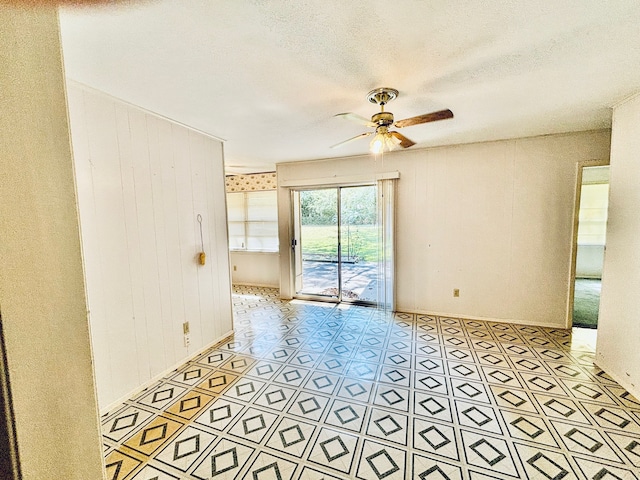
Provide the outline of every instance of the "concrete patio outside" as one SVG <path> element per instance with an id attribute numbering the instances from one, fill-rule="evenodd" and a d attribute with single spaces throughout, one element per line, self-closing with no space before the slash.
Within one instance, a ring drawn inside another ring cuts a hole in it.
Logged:
<path id="1" fill-rule="evenodd" d="M 344 301 L 354 301 L 377 302 L 377 262 L 342 262 L 342 293 Z M 303 285 L 301 291 L 297 292 L 306 295 L 337 296 L 338 292 L 338 262 L 303 260 Z"/>

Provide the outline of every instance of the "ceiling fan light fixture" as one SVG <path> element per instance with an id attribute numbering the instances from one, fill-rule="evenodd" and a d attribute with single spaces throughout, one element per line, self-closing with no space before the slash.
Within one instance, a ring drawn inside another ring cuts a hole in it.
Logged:
<path id="1" fill-rule="evenodd" d="M 374 136 L 374 137 L 370 143 L 370 149 L 371 153 L 375 154 L 379 154 L 383 152 L 385 146 L 386 140 L 384 135 L 380 133 L 379 133 Z"/>
<path id="2" fill-rule="evenodd" d="M 387 127 L 379 127 L 370 143 L 370 152 L 374 154 L 379 154 L 385 151 L 391 151 L 396 149 L 401 145 L 401 141 L 395 137 L 389 132 Z"/>

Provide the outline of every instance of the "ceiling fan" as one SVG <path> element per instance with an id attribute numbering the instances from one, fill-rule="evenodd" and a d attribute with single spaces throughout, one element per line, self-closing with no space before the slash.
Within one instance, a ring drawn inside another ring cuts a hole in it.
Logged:
<path id="1" fill-rule="evenodd" d="M 370 144 L 370 150 L 374 153 L 379 153 L 385 150 L 391 150 L 398 147 L 408 148 L 416 144 L 413 141 L 396 131 L 388 130 L 393 127 L 399 128 L 452 118 L 453 114 L 450 109 L 443 110 L 395 121 L 392 113 L 384 111 L 385 105 L 396 98 L 399 93 L 396 89 L 384 87 L 371 90 L 366 97 L 370 102 L 380 106 L 381 111 L 373 115 L 370 120 L 354 113 L 343 113 L 334 115 L 376 129 L 371 132 L 366 132 L 332 146 L 331 148 L 336 148 L 357 139 L 374 136 Z"/>

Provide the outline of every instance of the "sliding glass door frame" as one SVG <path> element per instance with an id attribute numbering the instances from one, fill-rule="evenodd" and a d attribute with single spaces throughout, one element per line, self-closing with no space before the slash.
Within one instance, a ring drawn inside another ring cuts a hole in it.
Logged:
<path id="1" fill-rule="evenodd" d="M 292 209 L 291 214 L 293 228 L 291 241 L 292 255 L 293 297 L 297 299 L 319 301 L 334 303 L 347 303 L 359 305 L 374 306 L 378 303 L 374 301 L 345 298 L 343 288 L 343 260 L 342 229 L 343 225 L 342 198 L 342 189 L 368 186 L 376 188 L 376 199 L 378 186 L 375 182 L 357 184 L 346 184 L 323 186 L 315 186 L 292 188 L 290 192 Z M 325 295 L 318 293 L 308 293 L 300 292 L 303 288 L 303 266 L 302 251 L 303 245 L 301 204 L 300 195 L 303 191 L 336 190 L 336 218 L 337 240 L 337 282 L 335 286 L 337 295 Z"/>

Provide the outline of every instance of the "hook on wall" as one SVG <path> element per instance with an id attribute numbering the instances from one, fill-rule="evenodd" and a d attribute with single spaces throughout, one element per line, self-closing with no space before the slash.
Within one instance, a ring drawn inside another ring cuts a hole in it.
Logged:
<path id="1" fill-rule="evenodd" d="M 202 226 L 202 218 L 201 214 L 197 214 L 197 220 L 199 224 L 201 240 L 201 251 L 198 256 L 200 265 L 205 265 L 206 261 L 206 255 L 204 251 L 203 233 Z"/>

